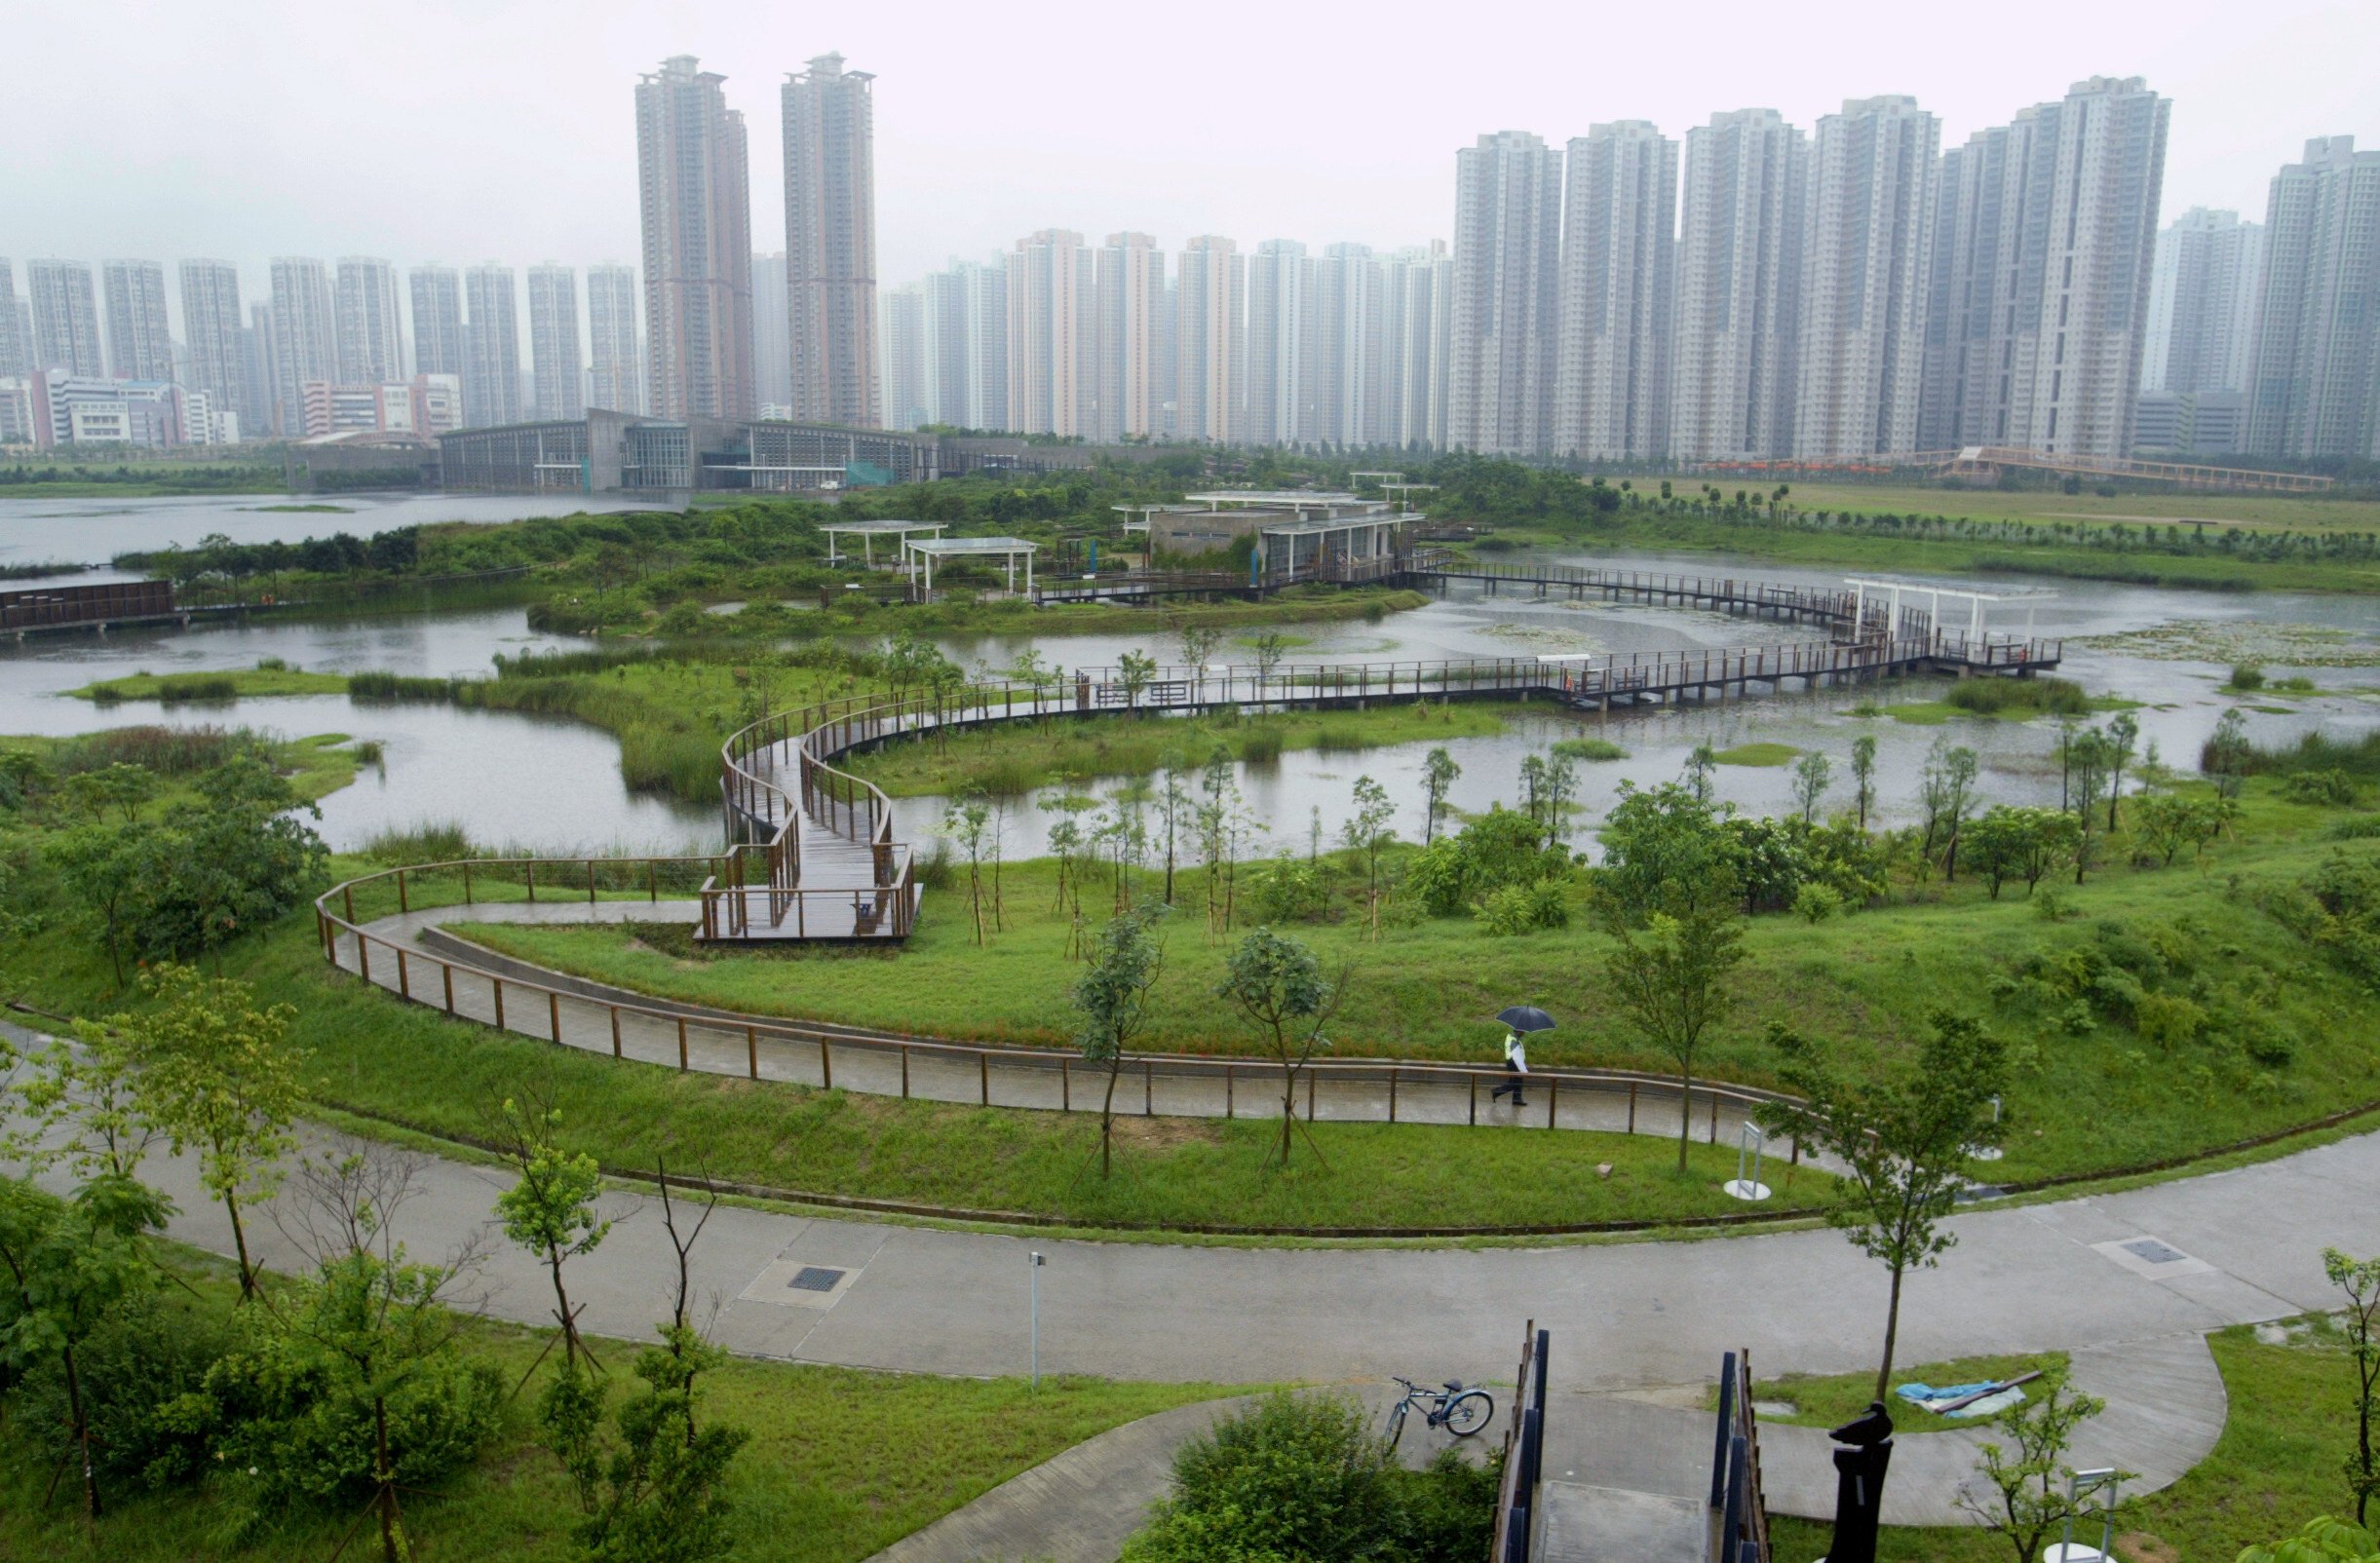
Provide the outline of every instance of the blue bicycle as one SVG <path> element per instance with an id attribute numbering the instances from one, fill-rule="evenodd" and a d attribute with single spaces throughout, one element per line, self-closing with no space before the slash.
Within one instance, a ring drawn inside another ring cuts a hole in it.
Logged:
<path id="1" fill-rule="evenodd" d="M 1460 1381 L 1448 1381 L 1441 1390 L 1424 1389 L 1401 1377 L 1391 1376 L 1405 1391 L 1389 1410 L 1384 1437 L 1391 1449 L 1399 1443 L 1409 1410 L 1420 1408 L 1428 1427 L 1444 1429 L 1455 1437 L 1469 1437 L 1482 1430 L 1494 1417 L 1493 1398 L 1483 1390 L 1464 1386 Z"/>

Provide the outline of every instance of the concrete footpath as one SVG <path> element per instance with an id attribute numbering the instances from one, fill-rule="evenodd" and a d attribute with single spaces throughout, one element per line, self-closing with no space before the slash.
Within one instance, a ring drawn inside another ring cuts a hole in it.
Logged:
<path id="1" fill-rule="evenodd" d="M 1882 1332 L 1885 1276 L 1827 1230 L 1676 1242 L 1490 1248 L 1227 1248 L 1017 1238 L 722 1207 L 694 1258 L 698 1290 L 719 1304 L 713 1332 L 724 1347 L 752 1355 L 941 1374 L 1013 1375 L 1026 1369 L 1028 1253 L 1043 1251 L 1041 1353 L 1044 1372 L 1246 1383 L 1509 1378 L 1524 1319 L 1552 1329 L 1556 1396 L 1607 1397 L 1711 1382 L 1724 1350 L 1748 1348 L 1756 1377 L 1857 1370 L 1870 1365 Z M 2076 1465 L 2120 1461 L 2161 1486 L 2201 1459 L 2221 1429 L 2221 1391 L 2197 1339 L 2208 1330 L 2332 1306 L 2320 1262 L 2323 1245 L 2380 1254 L 2380 1135 L 2363 1135 L 2266 1163 L 2120 1194 L 1956 1215 L 1957 1247 L 1907 1284 L 1899 1359 L 1911 1364 L 1962 1355 L 2068 1350 L 2089 1388 L 2117 1401 L 2077 1442 Z M 618 1225 L 599 1252 L 570 1267 L 591 1331 L 642 1339 L 665 1308 L 672 1267 L 654 1201 L 620 1190 L 604 1200 Z M 425 1158 L 397 1229 L 416 1253 L 435 1254 L 484 1234 L 501 1176 L 467 1163 Z M 496 1316 L 544 1323 L 550 1300 L 529 1258 L 495 1241 L 469 1299 Z M 173 1237 L 223 1253 L 231 1244 L 220 1207 L 206 1201 L 188 1163 L 155 1157 L 145 1171 L 181 1204 Z M 1823 1477 L 1822 1449 L 1781 1428 L 1769 1443 L 1771 1489 L 1780 1509 L 1807 1508 Z M 1924 1496 L 1932 1518 L 1948 1498 L 1933 1483 L 1900 1480 L 1922 1464 L 1913 1454 L 1897 1464 L 1890 1518 Z M 290 1268 L 300 1254 L 267 1218 L 250 1222 L 251 1240 L 265 1264 Z M 1593 1420 L 1556 1409 L 1555 1427 Z"/>

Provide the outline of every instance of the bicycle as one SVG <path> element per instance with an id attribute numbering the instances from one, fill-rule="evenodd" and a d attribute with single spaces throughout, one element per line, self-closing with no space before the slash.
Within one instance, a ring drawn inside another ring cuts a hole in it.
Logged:
<path id="1" fill-rule="evenodd" d="M 1443 1428 L 1454 1437 L 1469 1437 L 1482 1430 L 1494 1417 L 1493 1399 L 1483 1389 L 1466 1387 L 1459 1381 L 1448 1381 L 1442 1390 L 1424 1389 L 1401 1377 L 1391 1376 L 1405 1391 L 1389 1410 L 1384 1440 L 1393 1449 L 1398 1444 L 1409 1410 L 1419 1406 L 1429 1428 Z"/>

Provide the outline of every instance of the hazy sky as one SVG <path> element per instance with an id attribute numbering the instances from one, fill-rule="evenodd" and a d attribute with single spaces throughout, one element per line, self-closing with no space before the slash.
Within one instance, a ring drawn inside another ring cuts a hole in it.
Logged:
<path id="1" fill-rule="evenodd" d="M 1455 149 L 1484 131 L 1528 129 L 1556 143 L 1607 119 L 1649 118 L 1674 137 L 1717 110 L 1768 105 L 1804 127 L 1850 96 L 1909 93 L 1943 119 L 1945 145 L 2092 74 L 2140 75 L 2175 101 L 2163 202 L 2167 220 L 2197 204 L 2262 215 L 2268 178 L 2310 135 L 2346 133 L 2380 145 L 2380 2 L 2005 0 L 1993 5 L 1726 3 L 1618 6 L 1376 3 L 708 5 L 418 0 L 396 8 L 257 0 L 173 6 L 112 0 L 9 7 L 7 91 L 0 95 L 0 255 L 232 257 L 255 291 L 271 254 L 576 263 L 638 257 L 632 87 L 665 56 L 689 52 L 719 72 L 750 131 L 754 248 L 783 248 L 779 89 L 786 73 L 831 50 L 875 75 L 880 275 L 888 285 L 1046 226 L 1153 232 L 1169 249 L 1195 233 L 1402 245 L 1448 233 Z"/>

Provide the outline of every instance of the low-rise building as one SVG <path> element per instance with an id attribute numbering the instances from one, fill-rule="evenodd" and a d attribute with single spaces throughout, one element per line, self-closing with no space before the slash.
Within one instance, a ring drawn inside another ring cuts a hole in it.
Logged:
<path id="1" fill-rule="evenodd" d="M 584 418 L 441 433 L 443 484 L 452 491 L 749 491 L 773 493 L 832 493 L 848 487 L 931 480 L 940 475 L 939 441 L 932 436 L 784 421 L 666 420 L 592 408 Z"/>

